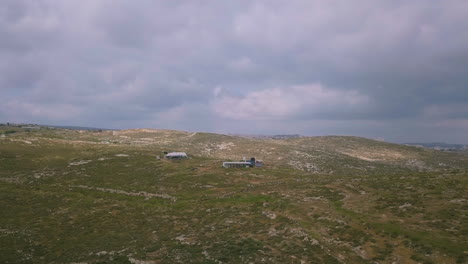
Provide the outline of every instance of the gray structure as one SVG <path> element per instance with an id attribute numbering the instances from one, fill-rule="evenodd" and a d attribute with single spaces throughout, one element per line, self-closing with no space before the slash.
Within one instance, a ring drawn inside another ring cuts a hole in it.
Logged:
<path id="1" fill-rule="evenodd" d="M 239 162 L 223 162 L 223 164 L 222 166 L 226 168 L 239 168 L 252 167 L 252 163 L 250 162 L 246 162 L 243 161 Z"/>
<path id="2" fill-rule="evenodd" d="M 187 154 L 184 152 L 171 152 L 167 154 L 166 153 L 165 158 L 170 159 L 183 159 L 188 158 Z"/>
<path id="3" fill-rule="evenodd" d="M 263 166 L 263 162 L 260 160 L 256 160 L 253 156 L 250 160 L 250 161 L 245 160 L 245 157 L 244 160 L 237 162 L 223 162 L 223 164 L 222 166 L 226 168 L 234 168 L 253 167 L 261 167 Z"/>

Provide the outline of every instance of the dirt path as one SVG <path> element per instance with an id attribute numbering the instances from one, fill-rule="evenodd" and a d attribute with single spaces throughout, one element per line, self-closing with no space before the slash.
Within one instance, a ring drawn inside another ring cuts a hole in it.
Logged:
<path id="1" fill-rule="evenodd" d="M 175 202 L 178 198 L 165 194 L 161 194 L 149 193 L 144 191 L 136 192 L 130 192 L 108 188 L 94 187 L 83 185 L 69 185 L 69 187 L 74 188 L 78 188 L 90 190 L 94 190 L 104 192 L 121 194 L 131 196 L 139 196 L 144 197 L 147 199 L 154 198 L 154 197 L 158 198 L 169 199 Z"/>

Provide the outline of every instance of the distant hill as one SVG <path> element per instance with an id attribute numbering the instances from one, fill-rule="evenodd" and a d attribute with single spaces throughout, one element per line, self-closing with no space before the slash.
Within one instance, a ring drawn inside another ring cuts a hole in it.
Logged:
<path id="1" fill-rule="evenodd" d="M 90 127 L 72 126 L 61 126 L 51 125 L 47 125 L 48 127 L 55 128 L 68 129 L 72 130 L 76 130 L 93 131 L 106 130 L 111 131 L 116 129 L 110 129 L 100 128 Z"/>
<path id="2" fill-rule="evenodd" d="M 237 136 L 246 138 L 257 139 L 284 139 L 297 138 L 304 137 L 298 134 L 289 134 L 275 135 L 271 135 L 253 134 L 228 134 L 232 136 Z"/>
<path id="3" fill-rule="evenodd" d="M 449 151 L 464 151 L 468 150 L 468 145 L 460 144 L 452 144 L 437 142 L 432 142 L 430 143 L 403 143 L 406 145 L 412 146 L 416 146 L 438 150 Z"/>
<path id="4" fill-rule="evenodd" d="M 116 129 L 97 128 L 93 127 L 73 126 L 69 126 L 49 125 L 32 124 L 24 123 L 0 123 L 0 126 L 4 126 L 21 128 L 32 129 L 37 129 L 46 127 L 51 128 L 66 129 L 75 130 L 94 131 L 105 130 L 109 130 L 111 131 Z"/>
<path id="5" fill-rule="evenodd" d="M 130 129 L 115 131 L 104 131 L 98 134 L 94 133 L 73 134 L 56 131 L 62 137 L 74 140 L 101 142 L 106 144 L 131 145 L 161 149 L 165 151 L 182 151 L 195 156 L 226 160 L 236 161 L 244 157 L 255 157 L 262 160 L 270 166 L 278 167 L 283 166 L 291 167 L 304 172 L 334 174 L 358 174 L 364 172 L 371 174 L 386 172 L 394 174 L 404 171 L 443 171 L 455 169 L 462 169 L 465 161 L 463 156 L 422 148 L 351 136 L 332 136 L 277 138 L 272 137 L 258 138 L 248 138 L 237 136 L 208 133 L 153 129 Z"/>

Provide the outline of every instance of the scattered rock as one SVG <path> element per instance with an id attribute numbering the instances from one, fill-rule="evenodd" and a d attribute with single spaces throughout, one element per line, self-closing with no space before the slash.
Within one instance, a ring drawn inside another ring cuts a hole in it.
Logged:
<path id="1" fill-rule="evenodd" d="M 129 256 L 129 261 L 133 264 L 155 264 L 158 262 L 151 260 L 140 260 L 130 257 Z"/>
<path id="2" fill-rule="evenodd" d="M 207 259 L 215 262 L 219 264 L 220 264 L 224 263 L 211 257 L 207 251 L 205 249 L 202 253 L 205 257 Z"/>
<path id="3" fill-rule="evenodd" d="M 303 200 L 305 202 L 315 201 L 314 200 L 316 201 L 319 200 L 323 200 L 324 198 L 323 196 L 320 196 L 316 197 L 304 197 Z"/>
<path id="4" fill-rule="evenodd" d="M 273 236 L 277 236 L 279 233 L 276 229 L 272 227 L 272 228 L 269 229 L 268 234 L 268 235 Z"/>
<path id="5" fill-rule="evenodd" d="M 78 161 L 69 163 L 69 166 L 76 166 L 86 164 L 91 162 L 93 160 L 80 160 L 82 161 Z"/>
<path id="6" fill-rule="evenodd" d="M 410 207 L 413 205 L 409 203 L 404 203 L 404 204 L 399 206 L 400 209 L 404 209 L 405 208 Z"/>
<path id="7" fill-rule="evenodd" d="M 368 257 L 366 252 L 361 246 L 357 246 L 359 247 L 355 247 L 351 249 L 359 256 L 364 259 L 367 259 Z"/>
<path id="8" fill-rule="evenodd" d="M 275 217 L 277 217 L 275 213 L 270 211 L 263 211 L 262 214 L 264 215 L 268 218 L 273 220 L 277 218 Z"/>
<path id="9" fill-rule="evenodd" d="M 131 196 L 140 196 L 144 197 L 148 199 L 153 198 L 159 198 L 172 200 L 174 202 L 178 199 L 174 197 L 166 194 L 162 194 L 150 193 L 144 191 L 136 192 L 130 192 L 108 188 L 94 187 L 82 185 L 69 185 L 69 187 L 74 188 L 78 188 L 92 190 L 100 191 L 104 192 L 121 194 Z"/>
<path id="10" fill-rule="evenodd" d="M 197 244 L 195 243 L 193 238 L 186 237 L 185 235 L 180 235 L 176 237 L 175 240 L 177 240 L 182 244 L 188 245 L 192 245 Z"/>
<path id="11" fill-rule="evenodd" d="M 217 145 L 217 147 L 216 145 L 217 149 L 222 150 L 230 150 L 231 148 L 231 147 L 235 146 L 235 144 L 231 142 L 227 142 L 229 143 L 223 143 Z"/>
<path id="12" fill-rule="evenodd" d="M 288 162 L 288 165 L 292 166 L 295 169 L 309 172 L 316 173 L 320 171 L 320 170 L 316 165 L 306 162 L 304 162 L 292 160 Z"/>

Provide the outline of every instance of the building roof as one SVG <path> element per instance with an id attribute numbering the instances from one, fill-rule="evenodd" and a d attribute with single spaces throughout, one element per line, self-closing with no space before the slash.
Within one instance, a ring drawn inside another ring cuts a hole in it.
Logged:
<path id="1" fill-rule="evenodd" d="M 182 156 L 186 156 L 188 155 L 184 152 L 171 152 L 165 155 L 167 157 Z"/>

